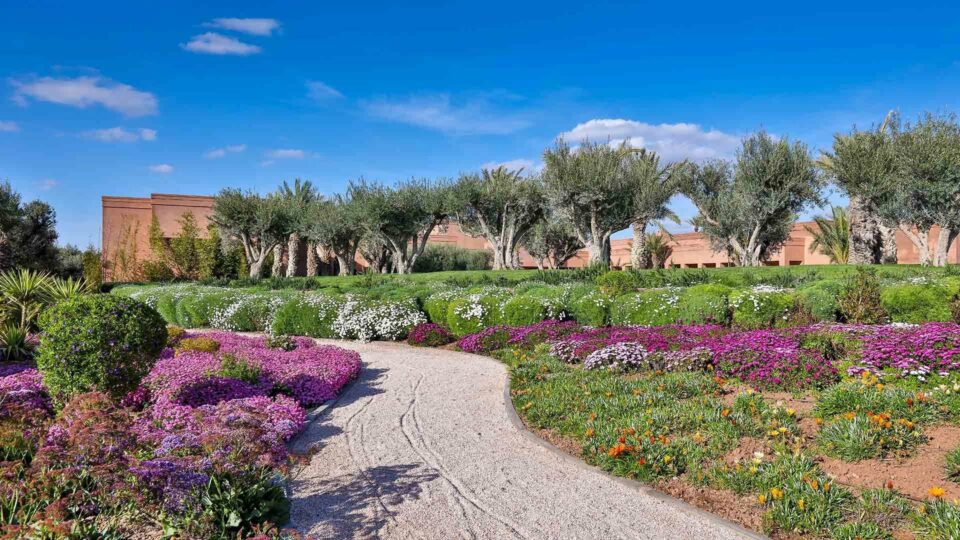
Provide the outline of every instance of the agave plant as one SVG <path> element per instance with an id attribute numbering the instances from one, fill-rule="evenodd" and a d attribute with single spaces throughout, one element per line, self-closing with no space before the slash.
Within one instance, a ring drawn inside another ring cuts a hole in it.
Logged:
<path id="1" fill-rule="evenodd" d="M 14 324 L 8 324 L 0 328 L 0 359 L 8 361 L 23 361 L 28 360 L 32 357 L 33 351 L 33 347 L 30 341 L 29 334 L 27 330 Z"/>
<path id="2" fill-rule="evenodd" d="M 7 323 L 16 325 L 25 330 L 30 328 L 43 307 L 49 300 L 49 288 L 52 278 L 46 272 L 38 272 L 22 269 L 7 272 L 0 274 L 0 303 L 2 312 Z"/>

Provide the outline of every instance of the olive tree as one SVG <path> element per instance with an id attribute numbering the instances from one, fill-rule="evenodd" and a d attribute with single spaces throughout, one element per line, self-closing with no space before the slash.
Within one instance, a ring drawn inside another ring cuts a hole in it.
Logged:
<path id="1" fill-rule="evenodd" d="M 233 188 L 227 188 L 220 191 L 213 204 L 211 219 L 225 235 L 235 238 L 241 243 L 250 278 L 262 277 L 264 264 L 274 247 L 286 241 L 291 229 L 288 205 L 279 197 L 275 195 L 262 196 L 252 191 L 243 191 Z"/>
<path id="2" fill-rule="evenodd" d="M 727 252 L 735 264 L 742 266 L 758 266 L 786 241 L 798 213 L 811 204 L 822 204 L 821 191 L 824 183 L 806 146 L 799 142 L 790 143 L 787 139 L 774 140 L 770 135 L 762 131 L 745 139 L 734 163 L 718 160 L 705 163 L 685 165 L 681 190 L 695 205 L 699 213 L 697 219 L 714 250 Z"/>
<path id="3" fill-rule="evenodd" d="M 360 243 L 366 232 L 366 222 L 363 210 L 359 203 L 348 196 L 338 195 L 328 200 L 317 200 L 309 204 L 305 213 L 309 226 L 304 230 L 304 234 L 312 244 L 319 246 L 323 251 L 332 251 L 337 260 L 340 275 L 354 274 L 356 270 L 356 256 Z"/>
<path id="4" fill-rule="evenodd" d="M 635 219 L 634 206 L 635 186 L 627 173 L 624 158 L 630 151 L 625 144 L 618 147 L 585 141 L 576 149 L 570 147 L 564 140 L 559 139 L 553 148 L 547 149 L 543 156 L 545 167 L 542 177 L 548 200 L 562 218 L 567 221 L 578 238 L 588 251 L 590 264 L 610 265 L 610 238 L 612 234 L 628 227 Z"/>
<path id="5" fill-rule="evenodd" d="M 521 240 L 521 244 L 526 250 L 537 262 L 538 269 L 542 269 L 546 266 L 552 269 L 560 268 L 581 249 L 583 245 L 568 223 L 548 217 L 535 225 Z"/>
<path id="6" fill-rule="evenodd" d="M 890 209 L 895 197 L 890 188 L 894 183 L 896 168 L 892 129 L 897 118 L 891 113 L 878 128 L 862 131 L 855 129 L 850 134 L 835 134 L 831 151 L 824 152 L 817 164 L 848 197 L 849 201 L 848 215 L 850 228 L 849 239 L 849 262 L 853 264 L 897 263 L 897 252 L 895 232 L 898 226 L 898 216 L 888 211 L 885 218 L 880 215 L 878 204 Z"/>
<path id="7" fill-rule="evenodd" d="M 433 231 L 444 226 L 455 209 L 455 201 L 451 185 L 445 181 L 417 180 L 413 179 L 391 188 L 361 180 L 350 184 L 348 194 L 359 202 L 366 218 L 368 232 L 378 236 L 387 243 L 392 254 L 392 264 L 397 273 L 405 274 L 412 273 L 417 258 L 422 254 Z"/>
<path id="8" fill-rule="evenodd" d="M 471 236 L 484 238 L 490 245 L 493 251 L 493 269 L 498 270 L 513 267 L 513 254 L 518 246 L 518 240 L 542 219 L 545 202 L 542 190 L 537 179 L 522 176 L 522 170 L 512 171 L 502 166 L 491 170 L 485 169 L 478 174 L 463 174 L 455 185 L 456 214 L 461 230 Z"/>

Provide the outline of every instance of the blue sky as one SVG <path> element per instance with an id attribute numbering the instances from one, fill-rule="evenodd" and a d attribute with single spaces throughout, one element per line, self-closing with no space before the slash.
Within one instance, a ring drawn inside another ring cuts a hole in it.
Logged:
<path id="1" fill-rule="evenodd" d="M 284 179 L 305 178 L 331 194 L 359 175 L 391 183 L 413 176 L 450 177 L 486 164 L 507 162 L 536 167 L 543 149 L 562 133 L 571 138 L 624 139 L 655 148 L 669 158 L 729 156 L 740 137 L 758 128 L 803 140 L 816 151 L 829 146 L 833 132 L 878 122 L 890 108 L 910 117 L 926 110 L 960 110 L 960 7 L 935 3 L 849 2 L 800 6 L 782 3 L 670 2 L 554 2 L 221 2 L 4 2 L 0 19 L 0 179 L 8 179 L 27 198 L 43 198 L 57 209 L 62 242 L 99 244 L 100 195 L 212 194 L 227 185 L 269 191 Z M 677 201 L 676 209 L 684 218 L 693 215 L 688 203 Z"/>

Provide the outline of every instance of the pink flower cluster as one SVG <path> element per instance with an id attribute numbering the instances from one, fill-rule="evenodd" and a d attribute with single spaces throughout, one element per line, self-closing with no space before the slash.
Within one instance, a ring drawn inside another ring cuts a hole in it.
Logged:
<path id="1" fill-rule="evenodd" d="M 25 408 L 41 410 L 52 414 L 52 405 L 51 400 L 42 383 L 42 376 L 36 368 L 28 364 L 14 363 L 8 364 L 0 363 L 0 417 L 7 410 L 15 406 Z"/>
<path id="2" fill-rule="evenodd" d="M 923 377 L 932 374 L 946 375 L 954 371 L 960 370 L 960 325 L 953 323 L 927 323 L 922 325 L 912 326 L 886 327 L 886 331 L 871 333 L 862 337 L 862 350 L 859 364 L 852 367 L 850 372 L 865 371 L 877 372 L 886 369 L 896 370 L 900 375 Z"/>

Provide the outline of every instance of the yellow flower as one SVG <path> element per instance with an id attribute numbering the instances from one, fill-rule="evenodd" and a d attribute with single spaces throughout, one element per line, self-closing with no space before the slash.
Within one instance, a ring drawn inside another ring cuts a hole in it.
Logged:
<path id="1" fill-rule="evenodd" d="M 786 411 L 785 411 L 788 416 L 792 416 L 795 414 L 795 410 L 791 408 L 787 408 Z"/>
<path id="2" fill-rule="evenodd" d="M 663 458 L 664 463 L 668 464 L 669 463 L 672 461 L 672 457 L 669 455 L 665 455 Z"/>
<path id="3" fill-rule="evenodd" d="M 784 494 L 783 490 L 775 487 L 771 488 L 770 492 L 771 496 L 774 500 L 778 500 L 782 498 Z"/>
<path id="4" fill-rule="evenodd" d="M 929 495 L 934 498 L 940 499 L 944 497 L 946 493 L 945 489 L 941 487 L 933 487 L 928 490 Z"/>
<path id="5" fill-rule="evenodd" d="M 762 494 L 758 496 L 758 503 L 762 505 L 766 504 L 767 499 L 765 495 Z"/>
<path id="6" fill-rule="evenodd" d="M 802 511 L 803 510 L 805 509 L 805 503 L 804 499 L 798 499 L 797 504 L 798 509 Z"/>
<path id="7" fill-rule="evenodd" d="M 587 437 L 591 437 L 593 436 L 595 432 L 594 428 L 588 428 L 585 433 L 586 438 Z"/>

